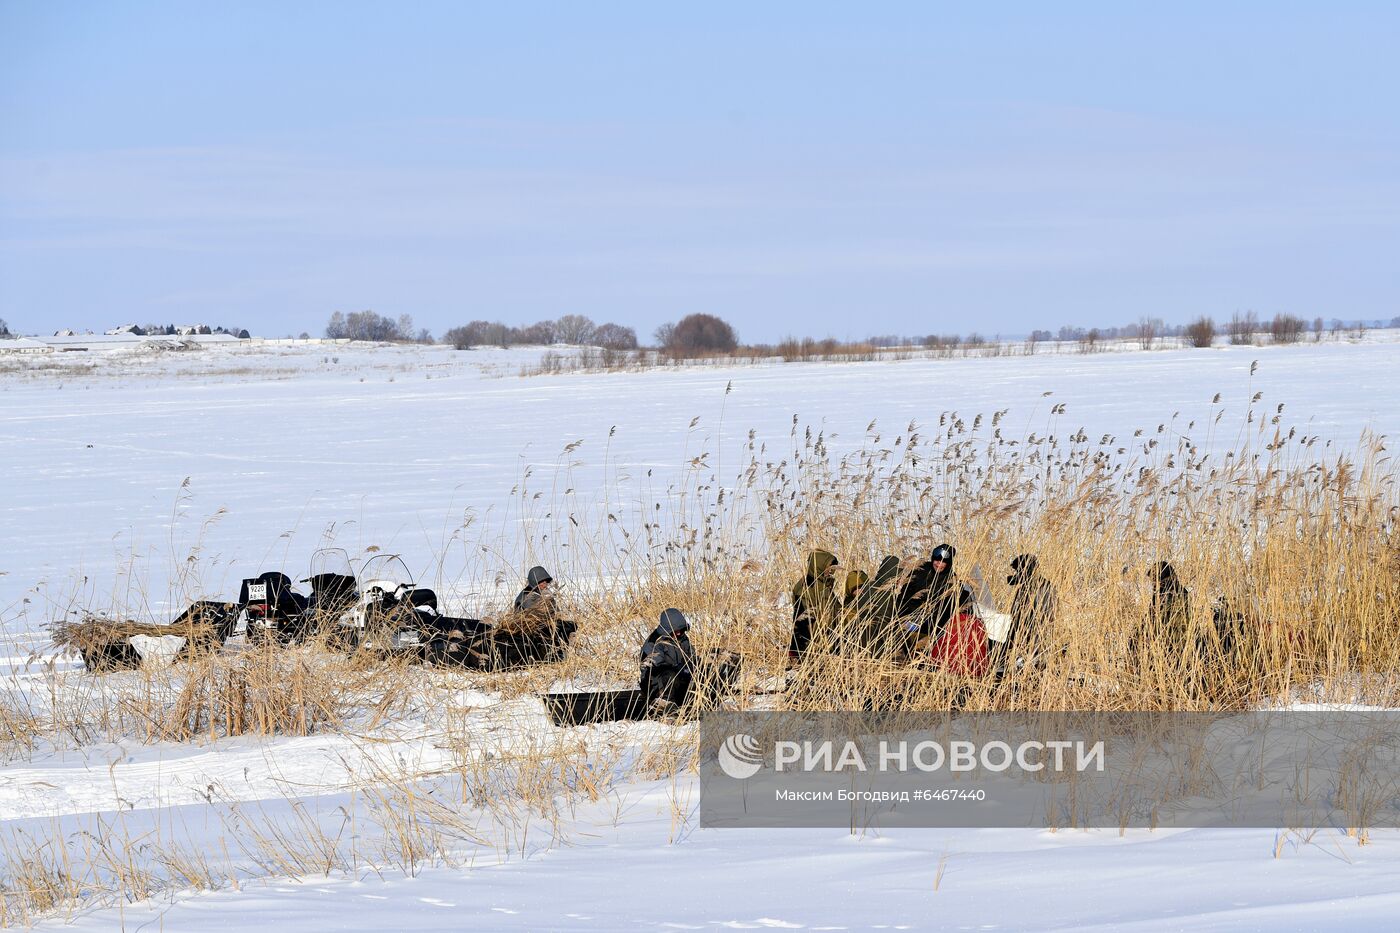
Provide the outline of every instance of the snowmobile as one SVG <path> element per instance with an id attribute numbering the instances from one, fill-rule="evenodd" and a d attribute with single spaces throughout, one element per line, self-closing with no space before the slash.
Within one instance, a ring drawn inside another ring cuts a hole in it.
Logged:
<path id="1" fill-rule="evenodd" d="M 358 597 L 350 610 L 337 617 L 330 637 L 333 646 L 352 652 L 366 652 L 415 660 L 424 660 L 435 641 L 442 637 L 437 597 L 431 589 L 417 587 L 402 558 L 397 555 L 383 554 L 370 559 L 361 569 Z"/>
<path id="2" fill-rule="evenodd" d="M 311 585 L 311 594 L 307 596 L 295 590 L 291 580 L 281 572 L 268 572 L 242 581 L 238 603 L 242 610 L 247 638 L 251 643 L 289 645 L 332 630 L 335 623 L 355 605 L 358 595 L 357 582 L 347 554 L 343 549 L 329 548 L 316 551 L 312 556 L 309 576 L 301 581 Z"/>

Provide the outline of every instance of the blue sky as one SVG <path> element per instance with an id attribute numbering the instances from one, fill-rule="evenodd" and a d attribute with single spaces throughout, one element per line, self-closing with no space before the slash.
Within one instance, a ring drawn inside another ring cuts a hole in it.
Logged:
<path id="1" fill-rule="evenodd" d="M 1400 313 L 1400 63 L 1400 4 L 830 4 L 110 3 L 0 1 L 0 317 L 26 333 L 151 321 L 239 324 L 260 333 L 318 332 L 334 310 L 407 314 L 436 333 L 478 317 L 522 323 L 576 312 L 650 331 L 695 310 L 726 316 L 745 339 L 939 332 L 1023 333 L 1031 328 L 1124 323 L 1146 314 L 1175 322 L 1242 311 L 1388 319 Z"/>

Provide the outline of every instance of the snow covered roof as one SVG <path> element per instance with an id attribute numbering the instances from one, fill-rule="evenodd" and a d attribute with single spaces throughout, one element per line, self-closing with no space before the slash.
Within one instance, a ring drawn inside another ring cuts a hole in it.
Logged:
<path id="1" fill-rule="evenodd" d="M 0 352 L 52 352 L 53 348 L 41 340 L 24 337 L 0 340 Z"/>

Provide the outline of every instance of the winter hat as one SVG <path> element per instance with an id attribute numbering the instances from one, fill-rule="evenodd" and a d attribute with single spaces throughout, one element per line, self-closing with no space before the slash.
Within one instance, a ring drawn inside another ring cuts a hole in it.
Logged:
<path id="1" fill-rule="evenodd" d="M 1037 571 L 1038 561 L 1036 557 L 1030 554 L 1021 554 L 1014 558 L 1010 564 L 1013 574 L 1007 578 L 1009 584 L 1016 585 L 1032 576 Z"/>
<path id="2" fill-rule="evenodd" d="M 542 583 L 547 582 L 552 582 L 552 578 L 548 571 L 542 566 L 535 566 L 530 569 L 527 576 L 527 582 L 530 587 L 536 587 Z"/>
<path id="3" fill-rule="evenodd" d="M 839 561 L 833 553 L 825 550 L 814 550 L 808 555 L 806 563 L 806 572 L 808 576 L 815 578 L 820 576 L 831 568 L 839 565 Z"/>
<path id="4" fill-rule="evenodd" d="M 846 598 L 850 598 L 858 589 L 866 584 L 869 580 L 869 576 L 864 570 L 851 570 L 846 574 L 843 585 L 843 593 Z"/>
<path id="5" fill-rule="evenodd" d="M 1170 562 L 1160 560 L 1149 573 L 1149 578 L 1155 582 L 1159 590 L 1165 590 L 1178 585 L 1176 572 Z"/>
<path id="6" fill-rule="evenodd" d="M 659 620 L 658 630 L 665 634 L 678 634 L 688 631 L 689 627 L 688 621 L 680 610 L 673 608 L 668 608 L 661 613 Z"/>
<path id="7" fill-rule="evenodd" d="M 956 548 L 950 544 L 944 543 L 934 548 L 931 556 L 931 560 L 938 561 L 945 561 L 951 565 L 956 553 Z"/>

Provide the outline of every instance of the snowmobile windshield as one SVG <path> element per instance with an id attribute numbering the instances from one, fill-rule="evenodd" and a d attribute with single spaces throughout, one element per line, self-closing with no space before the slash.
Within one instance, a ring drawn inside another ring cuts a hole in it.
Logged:
<path id="1" fill-rule="evenodd" d="M 344 549 L 336 548 L 319 549 L 313 553 L 310 563 L 310 574 L 305 583 L 317 577 L 337 576 L 355 577 L 348 554 Z"/>
<path id="2" fill-rule="evenodd" d="M 398 555 L 377 555 L 365 563 L 361 569 L 360 582 L 364 590 L 375 587 L 391 593 L 400 586 L 412 586 L 414 580 L 407 567 Z"/>

